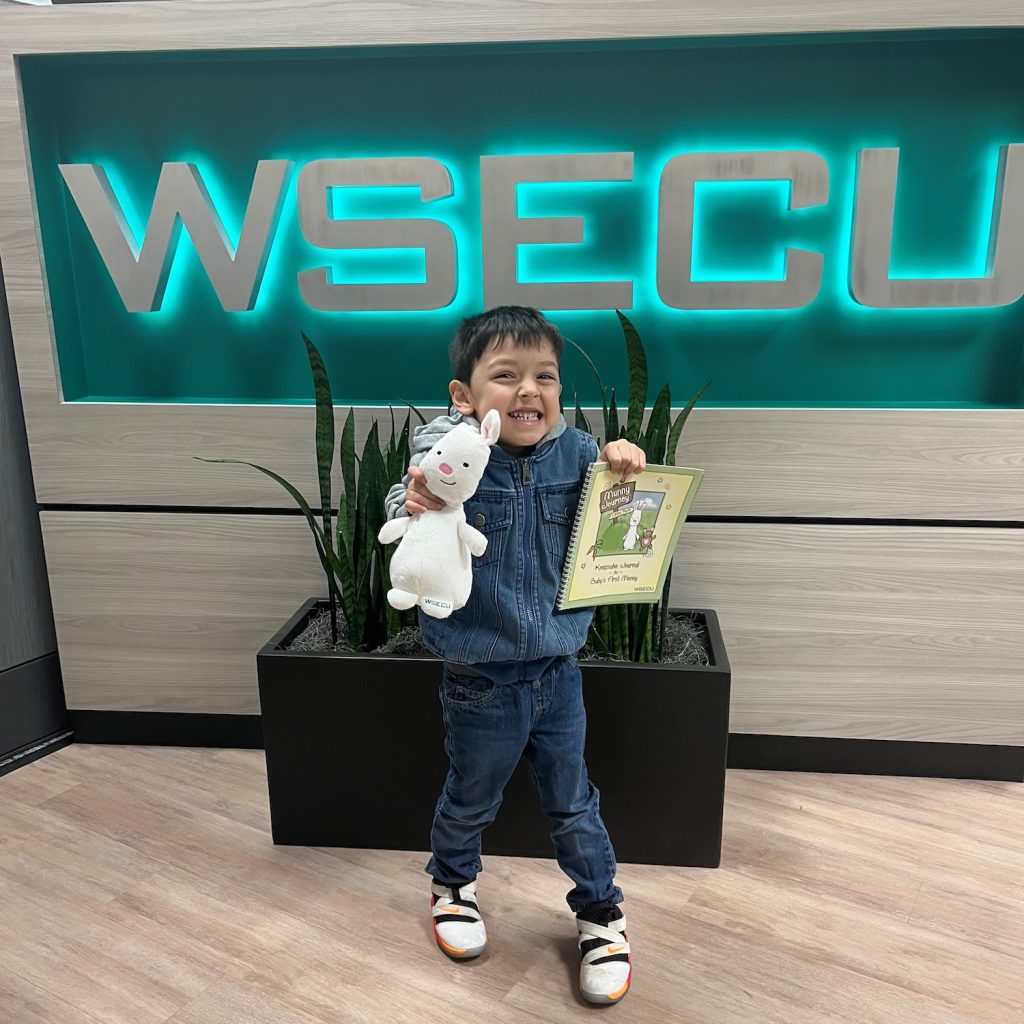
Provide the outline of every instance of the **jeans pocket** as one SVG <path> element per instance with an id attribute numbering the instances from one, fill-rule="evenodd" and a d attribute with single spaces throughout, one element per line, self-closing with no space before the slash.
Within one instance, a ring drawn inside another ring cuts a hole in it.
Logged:
<path id="1" fill-rule="evenodd" d="M 458 675 L 446 669 L 442 681 L 442 691 L 446 702 L 453 707 L 481 707 L 487 705 L 495 695 L 497 687 L 493 681 L 481 676 L 470 676 Z"/>

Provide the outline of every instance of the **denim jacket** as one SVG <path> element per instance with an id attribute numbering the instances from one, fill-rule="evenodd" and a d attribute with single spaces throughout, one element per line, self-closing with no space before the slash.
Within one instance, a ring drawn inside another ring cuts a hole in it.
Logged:
<path id="1" fill-rule="evenodd" d="M 557 656 L 575 656 L 585 642 L 594 609 L 556 611 L 555 604 L 581 489 L 589 464 L 598 458 L 597 444 L 589 434 L 566 425 L 563 417 L 529 454 L 517 458 L 495 445 L 476 493 L 463 505 L 467 522 L 485 534 L 489 543 L 483 556 L 473 558 L 473 588 L 467 604 L 444 620 L 418 615 L 425 646 L 449 662 L 501 682 L 537 678 Z M 419 454 L 428 450 L 434 440 L 463 419 L 455 412 L 417 429 L 413 444 Z M 405 484 L 393 488 L 387 502 L 388 518 L 401 514 Z"/>

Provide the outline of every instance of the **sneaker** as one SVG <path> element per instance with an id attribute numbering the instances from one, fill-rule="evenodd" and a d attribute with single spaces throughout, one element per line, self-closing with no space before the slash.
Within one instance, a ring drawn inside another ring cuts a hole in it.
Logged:
<path id="1" fill-rule="evenodd" d="M 632 963 L 626 932 L 626 919 L 617 905 L 603 904 L 583 911 L 584 917 L 578 914 L 576 918 L 581 956 L 579 983 L 581 993 L 587 1002 L 607 1004 L 619 1001 L 627 992 L 631 983 Z"/>
<path id="2" fill-rule="evenodd" d="M 452 959 L 465 960 L 477 957 L 485 951 L 487 939 L 485 927 L 476 900 L 477 881 L 475 880 L 462 886 L 446 887 L 435 882 L 431 885 L 433 929 L 438 946 Z"/>

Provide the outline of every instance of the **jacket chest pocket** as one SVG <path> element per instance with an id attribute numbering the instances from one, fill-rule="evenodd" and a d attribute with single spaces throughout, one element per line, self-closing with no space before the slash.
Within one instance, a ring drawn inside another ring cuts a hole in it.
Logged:
<path id="1" fill-rule="evenodd" d="M 500 560 L 509 536 L 512 520 L 512 509 L 509 496 L 500 492 L 479 491 L 464 503 L 464 511 L 467 524 L 479 531 L 487 538 L 487 547 L 482 556 L 472 558 L 474 567 L 484 567 Z"/>
<path id="2" fill-rule="evenodd" d="M 550 552 L 557 560 L 557 564 L 561 566 L 567 553 L 580 495 L 580 486 L 578 480 L 571 483 L 547 486 L 539 491 L 539 495 L 542 517 L 542 529 L 544 541 Z"/>

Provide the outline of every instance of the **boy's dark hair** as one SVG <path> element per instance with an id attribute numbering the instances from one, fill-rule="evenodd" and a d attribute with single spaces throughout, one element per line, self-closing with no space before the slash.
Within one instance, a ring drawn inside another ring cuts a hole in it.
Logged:
<path id="1" fill-rule="evenodd" d="M 545 341 L 550 342 L 560 363 L 564 349 L 564 341 L 560 331 L 536 309 L 519 306 L 500 306 L 463 320 L 449 348 L 449 354 L 455 378 L 465 383 L 469 382 L 472 372 L 485 350 L 494 342 L 510 342 L 515 346 L 537 348 Z"/>

